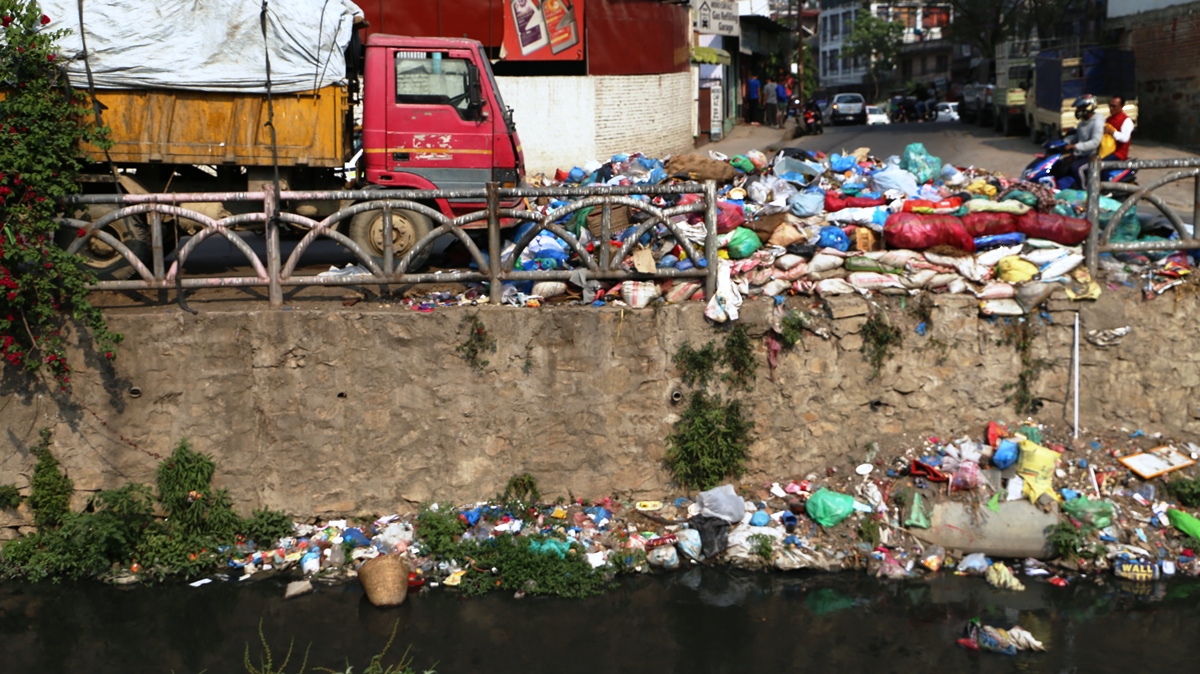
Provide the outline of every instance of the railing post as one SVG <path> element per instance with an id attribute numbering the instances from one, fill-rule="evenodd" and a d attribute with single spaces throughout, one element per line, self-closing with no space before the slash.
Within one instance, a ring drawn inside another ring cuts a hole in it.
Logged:
<path id="1" fill-rule="evenodd" d="M 708 301 L 715 295 L 717 283 L 718 256 L 717 229 L 716 182 L 708 179 L 704 184 L 704 194 L 705 210 L 704 215 L 705 231 L 705 258 L 707 275 L 705 296 Z"/>
<path id="2" fill-rule="evenodd" d="M 1192 226 L 1192 238 L 1196 239 L 1200 239 L 1200 174 L 1198 174 L 1194 181 L 1194 196 Z"/>
<path id="3" fill-rule="evenodd" d="M 383 270 L 385 278 L 389 278 L 393 275 L 394 269 L 394 235 L 391 205 L 385 202 L 382 210 L 383 222 Z M 385 281 L 380 287 L 381 296 L 386 296 L 390 295 L 390 291 L 389 284 Z"/>
<path id="4" fill-rule="evenodd" d="M 1099 209 L 1100 173 L 1100 161 L 1098 155 L 1093 157 L 1090 163 L 1087 185 L 1086 218 L 1090 224 L 1085 253 L 1087 268 L 1090 275 L 1096 275 L 1098 265 L 1098 250 L 1100 235 Z"/>
<path id="5" fill-rule="evenodd" d="M 602 203 L 601 220 L 601 228 L 600 241 L 596 244 L 600 247 L 599 264 L 600 268 L 605 270 L 609 269 L 611 262 L 611 204 L 607 202 Z"/>
<path id="6" fill-rule="evenodd" d="M 502 303 L 503 291 L 500 280 L 501 268 L 501 237 L 499 217 L 499 185 L 495 181 L 486 183 L 487 196 L 488 228 L 488 264 L 489 286 L 489 300 L 491 304 L 498 305 Z"/>
<path id="7" fill-rule="evenodd" d="M 163 233 L 162 229 L 163 225 L 161 212 L 151 211 L 150 216 L 152 255 L 152 271 L 155 281 L 160 283 L 164 280 L 165 272 Z M 159 301 L 165 303 L 167 298 L 166 290 L 160 288 L 158 293 Z"/>
<path id="8" fill-rule="evenodd" d="M 271 306 L 281 306 L 283 302 L 282 291 L 280 279 L 281 263 L 278 212 L 278 195 L 275 189 L 275 185 L 264 185 L 264 191 L 265 195 L 263 205 L 266 216 L 266 245 L 269 299 Z M 182 260 L 180 264 L 182 269 Z"/>

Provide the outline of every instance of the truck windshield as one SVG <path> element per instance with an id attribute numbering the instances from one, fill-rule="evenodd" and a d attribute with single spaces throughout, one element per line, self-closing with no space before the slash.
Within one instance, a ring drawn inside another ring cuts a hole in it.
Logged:
<path id="1" fill-rule="evenodd" d="M 460 116 L 465 116 L 469 107 L 468 92 L 468 60 L 451 58 L 440 52 L 402 52 L 397 52 L 395 60 L 396 82 L 396 104 L 419 104 L 448 105 L 456 108 Z"/>

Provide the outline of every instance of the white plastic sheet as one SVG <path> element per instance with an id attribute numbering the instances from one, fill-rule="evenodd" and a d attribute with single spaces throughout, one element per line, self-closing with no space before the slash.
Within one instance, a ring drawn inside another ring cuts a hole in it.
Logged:
<path id="1" fill-rule="evenodd" d="M 266 93 L 266 53 L 260 21 L 262 2 L 247 0 L 102 0 L 83 0 L 83 20 L 90 64 L 97 89 L 163 88 L 238 93 Z M 364 12 L 349 0 L 289 0 L 268 3 L 267 44 L 270 52 L 271 90 L 276 93 L 307 91 L 345 80 L 345 50 L 350 42 L 354 15 Z M 70 31 L 59 42 L 72 84 L 80 88 L 88 85 L 83 55 L 77 0 L 40 0 L 41 9 L 52 20 L 47 29 Z"/>

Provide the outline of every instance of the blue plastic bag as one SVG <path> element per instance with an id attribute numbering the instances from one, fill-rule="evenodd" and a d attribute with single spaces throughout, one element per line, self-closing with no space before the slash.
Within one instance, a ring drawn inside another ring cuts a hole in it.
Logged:
<path id="1" fill-rule="evenodd" d="M 872 180 L 876 189 L 883 193 L 893 189 L 899 191 L 910 197 L 915 197 L 918 192 L 917 179 L 909 172 L 897 167 L 889 165 L 887 168 L 872 174 Z"/>
<path id="2" fill-rule="evenodd" d="M 750 523 L 751 526 L 761 527 L 769 525 L 770 520 L 770 516 L 763 510 L 757 510 L 751 518 Z"/>
<path id="3" fill-rule="evenodd" d="M 838 173 L 843 173 L 850 170 L 855 170 L 858 166 L 856 157 L 852 155 L 841 155 L 837 153 L 830 154 L 830 166 L 832 170 Z"/>
<path id="4" fill-rule="evenodd" d="M 912 143 L 905 148 L 900 166 L 914 175 L 918 183 L 925 183 L 940 175 L 942 168 L 942 163 L 941 159 L 930 154 L 922 143 Z"/>
<path id="5" fill-rule="evenodd" d="M 1025 234 L 1018 232 L 1013 233 L 994 235 L 979 237 L 974 239 L 975 245 L 977 251 L 1004 246 L 1011 246 L 1023 243 L 1026 238 Z"/>
<path id="6" fill-rule="evenodd" d="M 850 242 L 848 237 L 842 229 L 834 226 L 826 226 L 821 228 L 818 243 L 818 248 L 832 248 L 844 252 L 848 250 L 850 246 Z"/>
<path id="7" fill-rule="evenodd" d="M 1018 457 L 1018 445 L 1015 441 L 1008 439 L 1002 439 L 994 453 L 991 461 L 994 466 L 1002 470 L 1006 469 L 1015 463 Z"/>
<path id="8" fill-rule="evenodd" d="M 798 217 L 808 217 L 820 214 L 824 208 L 824 193 L 818 190 L 808 190 L 791 195 L 787 201 L 790 212 Z"/>

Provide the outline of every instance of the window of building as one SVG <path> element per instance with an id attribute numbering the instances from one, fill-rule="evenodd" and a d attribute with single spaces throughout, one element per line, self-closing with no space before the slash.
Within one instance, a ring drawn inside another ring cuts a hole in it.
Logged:
<path id="1" fill-rule="evenodd" d="M 911 59 L 906 59 L 901 64 L 901 73 L 902 79 L 907 80 L 913 78 L 913 64 Z"/>
<path id="2" fill-rule="evenodd" d="M 949 9 L 945 7 L 928 7 L 924 9 L 922 24 L 924 28 L 940 28 L 948 26 L 950 17 Z"/>
<path id="3" fill-rule="evenodd" d="M 930 69 L 929 70 L 930 60 L 933 57 L 923 57 L 920 59 L 921 65 L 921 74 L 924 75 L 929 73 Z"/>
<path id="4" fill-rule="evenodd" d="M 840 52 L 837 48 L 829 52 L 829 73 L 835 75 L 839 73 Z"/>
<path id="5" fill-rule="evenodd" d="M 830 17 L 830 38 L 838 38 L 840 35 L 840 23 L 841 15 L 835 14 Z"/>
<path id="6" fill-rule="evenodd" d="M 937 58 L 937 72 L 945 72 L 949 70 L 949 66 L 948 61 L 949 59 L 947 55 L 938 55 Z"/>
<path id="7" fill-rule="evenodd" d="M 827 36 L 829 35 L 829 17 L 824 15 L 821 19 L 821 31 L 822 35 Z"/>
<path id="8" fill-rule="evenodd" d="M 917 7 L 895 7 L 893 10 L 893 15 L 891 19 L 894 22 L 902 22 L 906 29 L 913 29 L 916 25 L 917 11 Z"/>

